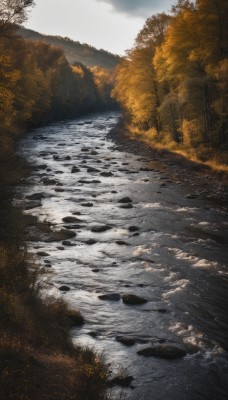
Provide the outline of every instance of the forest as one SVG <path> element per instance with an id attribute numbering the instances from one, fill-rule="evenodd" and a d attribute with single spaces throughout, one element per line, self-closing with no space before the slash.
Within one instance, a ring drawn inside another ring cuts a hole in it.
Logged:
<path id="1" fill-rule="evenodd" d="M 173 7 L 170 14 L 161 13 L 154 15 L 147 19 L 144 26 L 137 36 L 134 46 L 121 61 L 116 73 L 116 85 L 113 95 L 117 101 L 121 103 L 124 113 L 126 122 L 131 131 L 154 145 L 181 152 L 201 161 L 214 161 L 219 164 L 227 164 L 228 132 L 228 6 L 227 0 L 197 0 L 193 2 L 186 0 L 181 0 Z"/>

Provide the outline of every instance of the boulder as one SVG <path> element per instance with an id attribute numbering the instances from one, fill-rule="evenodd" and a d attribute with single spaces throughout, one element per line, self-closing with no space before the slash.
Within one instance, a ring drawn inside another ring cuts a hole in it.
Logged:
<path id="1" fill-rule="evenodd" d="M 116 340 L 119 342 L 129 347 L 135 345 L 136 342 L 135 339 L 132 338 L 127 336 L 118 336 L 117 335 Z"/>
<path id="2" fill-rule="evenodd" d="M 81 206 L 86 207 L 93 207 L 93 203 L 88 202 L 86 203 L 82 203 Z"/>
<path id="3" fill-rule="evenodd" d="M 113 228 L 107 225 L 97 225 L 99 226 L 95 226 L 91 228 L 91 231 L 95 233 L 101 233 L 111 229 Z"/>
<path id="4" fill-rule="evenodd" d="M 126 242 L 121 240 L 117 240 L 115 243 L 122 246 L 125 245 L 125 246 L 129 246 L 130 245 Z"/>
<path id="5" fill-rule="evenodd" d="M 109 177 L 113 176 L 113 174 L 110 170 L 109 172 L 101 172 L 100 175 L 104 177 Z"/>
<path id="6" fill-rule="evenodd" d="M 133 208 L 133 205 L 130 203 L 126 204 L 124 204 L 120 205 L 120 208 L 125 209 L 129 209 Z"/>
<path id="7" fill-rule="evenodd" d="M 136 226 L 131 226 L 128 228 L 129 232 L 135 232 L 139 231 L 139 228 Z"/>
<path id="8" fill-rule="evenodd" d="M 92 245 L 97 243 L 97 241 L 93 239 L 90 239 L 85 242 L 87 245 Z"/>
<path id="9" fill-rule="evenodd" d="M 120 203 L 132 203 L 132 199 L 131 199 L 128 197 L 124 197 L 120 199 L 117 201 Z"/>
<path id="10" fill-rule="evenodd" d="M 49 256 L 49 254 L 45 252 L 39 251 L 41 252 L 37 252 L 37 255 L 41 257 L 45 257 Z"/>
<path id="11" fill-rule="evenodd" d="M 81 222 L 81 220 L 76 217 L 71 216 L 67 216 L 67 217 L 62 218 L 62 221 L 66 223 L 68 223 Z"/>
<path id="12" fill-rule="evenodd" d="M 162 344 L 164 345 L 153 346 L 145 348 L 137 352 L 137 354 L 147 357 L 156 357 L 173 360 L 174 359 L 180 358 L 186 356 L 186 351 L 176 346 L 168 344 Z"/>
<path id="13" fill-rule="evenodd" d="M 126 294 L 122 296 L 122 299 L 125 304 L 132 305 L 138 305 L 147 303 L 148 299 L 147 301 L 145 298 L 137 296 L 133 294 Z"/>
<path id="14" fill-rule="evenodd" d="M 36 193 L 26 196 L 27 199 L 32 200 L 40 200 L 45 197 L 44 194 L 45 193 Z"/>
<path id="15" fill-rule="evenodd" d="M 117 301 L 119 301 L 121 297 L 120 294 L 116 293 L 112 293 L 110 294 L 100 295 L 97 297 L 101 300 Z"/>
<path id="16" fill-rule="evenodd" d="M 59 287 L 60 292 L 61 291 L 65 291 L 64 292 L 70 291 L 70 287 L 66 286 L 67 285 L 63 285 Z"/>
<path id="17" fill-rule="evenodd" d="M 73 166 L 71 170 L 71 173 L 76 173 L 80 172 L 80 169 L 78 167 L 74 166 Z"/>

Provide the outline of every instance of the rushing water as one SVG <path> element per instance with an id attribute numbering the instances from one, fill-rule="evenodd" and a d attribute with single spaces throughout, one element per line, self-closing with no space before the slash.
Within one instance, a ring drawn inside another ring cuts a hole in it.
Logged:
<path id="1" fill-rule="evenodd" d="M 87 345 L 103 353 L 115 372 L 124 369 L 134 377 L 133 388 L 124 389 L 121 398 L 135 400 L 196 400 L 200 399 L 223 400 L 227 398 L 228 377 L 227 344 L 228 323 L 226 313 L 228 301 L 226 260 L 227 248 L 223 237 L 228 228 L 227 215 L 225 210 L 201 199 L 187 199 L 188 188 L 171 178 L 169 170 L 146 154 L 142 155 L 118 149 L 115 143 L 107 139 L 107 135 L 118 119 L 118 113 L 104 113 L 81 118 L 73 121 L 55 123 L 35 130 L 23 140 L 21 151 L 36 165 L 46 164 L 48 168 L 35 170 L 26 186 L 19 188 L 18 197 L 43 192 L 42 206 L 26 211 L 42 220 L 51 221 L 56 228 L 73 225 L 64 223 L 61 218 L 80 212 L 78 226 L 73 229 L 77 234 L 68 247 L 57 242 L 48 243 L 40 241 L 29 245 L 31 252 L 46 251 L 50 256 L 41 257 L 41 264 L 47 267 L 51 263 L 53 274 L 48 278 L 51 292 L 59 295 L 59 287 L 64 284 L 70 286 L 70 291 L 62 295 L 74 306 L 80 309 L 86 320 L 84 328 L 72 330 L 75 343 Z M 145 358 L 136 354 L 139 349 L 160 341 L 174 343 L 184 348 L 189 355 L 181 359 L 171 361 L 157 358 Z M 97 296 L 108 293 L 133 293 L 146 298 L 148 302 L 144 305 L 130 306 L 120 301 L 102 301 Z M 119 334 L 135 338 L 136 344 L 128 348 L 115 339 Z M 95 224 L 109 224 L 112 229 L 102 233 L 91 233 L 91 227 Z M 128 195 L 132 200 L 133 208 L 122 209 L 118 200 Z M 43 178 L 56 179 L 57 184 L 47 185 L 42 182 Z M 128 228 L 133 225 L 139 227 L 139 235 L 129 232 Z M 112 171 L 112 176 L 100 176 L 101 171 Z M 85 242 L 90 238 L 97 242 L 90 246 Z M 86 172 L 89 167 L 97 168 L 95 172 Z M 73 165 L 81 171 L 71 172 Z M 91 203 L 89 208 L 84 203 Z M 126 242 L 120 245 L 117 241 Z"/>

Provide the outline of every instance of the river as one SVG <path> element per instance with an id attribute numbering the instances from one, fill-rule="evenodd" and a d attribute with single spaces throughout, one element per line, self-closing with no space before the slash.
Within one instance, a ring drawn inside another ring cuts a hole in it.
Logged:
<path id="1" fill-rule="evenodd" d="M 228 378 L 227 342 L 228 332 L 227 307 L 228 303 L 227 243 L 224 239 L 228 229 L 227 212 L 225 208 L 200 198 L 186 198 L 190 187 L 175 180 L 168 167 L 146 154 L 142 155 L 122 148 L 108 138 L 108 133 L 117 123 L 119 116 L 116 112 L 107 112 L 55 123 L 34 130 L 21 142 L 21 152 L 37 167 L 25 184 L 18 188 L 18 199 L 38 192 L 43 194 L 41 205 L 26 211 L 41 221 L 50 221 L 55 228 L 65 227 L 75 232 L 77 236 L 66 243 L 40 241 L 28 243 L 29 251 L 35 254 L 41 251 L 49 254 L 40 258 L 40 264 L 54 273 L 47 277 L 50 293 L 64 297 L 72 306 L 80 309 L 86 320 L 84 327 L 73 329 L 72 333 L 75 343 L 91 347 L 104 354 L 114 373 L 124 370 L 134 378 L 130 388 L 120 389 L 122 399 L 139 400 L 227 400 Z M 136 352 L 149 344 L 170 343 L 180 346 L 188 353 L 185 357 L 175 360 L 139 356 Z M 141 296 L 149 301 L 141 305 L 127 305 L 121 299 L 117 301 L 102 300 L 97 296 L 112 293 L 123 295 L 129 293 Z M 120 335 L 132 338 L 135 344 L 128 347 L 115 339 Z M 110 229 L 104 232 L 92 232 L 91 228 L 97 225 L 108 225 Z M 76 223 L 65 223 L 62 219 L 69 216 L 79 219 Z M 118 201 L 129 196 L 129 208 L 121 208 L 127 204 Z M 63 294 L 58 289 L 65 284 L 71 289 Z"/>

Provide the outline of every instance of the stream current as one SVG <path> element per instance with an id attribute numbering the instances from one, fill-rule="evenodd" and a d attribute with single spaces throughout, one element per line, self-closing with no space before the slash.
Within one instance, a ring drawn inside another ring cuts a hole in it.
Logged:
<path id="1" fill-rule="evenodd" d="M 175 180 L 167 166 L 145 154 L 138 154 L 119 147 L 108 138 L 108 132 L 118 123 L 119 113 L 107 112 L 55 123 L 34 130 L 21 142 L 21 151 L 29 161 L 38 166 L 25 184 L 18 188 L 18 197 L 22 199 L 34 193 L 43 192 L 42 205 L 24 212 L 37 216 L 40 221 L 50 221 L 56 229 L 65 228 L 70 229 L 78 235 L 65 245 L 60 242 L 29 242 L 30 253 L 45 252 L 49 254 L 40 258 L 40 263 L 54 273 L 47 278 L 50 293 L 64 297 L 74 307 L 80 309 L 86 321 L 84 327 L 72 329 L 74 343 L 91 347 L 105 356 L 115 375 L 123 370 L 134 379 L 130 388 L 120 389 L 122 399 L 139 400 L 227 400 L 228 379 L 227 338 L 228 329 L 227 308 L 228 304 L 227 244 L 224 239 L 228 232 L 227 210 L 216 204 L 202 199 L 188 199 L 189 187 Z M 173 361 L 152 357 L 146 358 L 137 354 L 138 350 L 160 342 L 175 344 L 186 350 L 187 356 Z M 98 296 L 111 293 L 125 294 L 130 293 L 146 298 L 148 302 L 142 305 L 126 305 L 121 301 L 100 300 Z M 135 345 L 128 347 L 116 340 L 119 335 L 134 338 Z M 122 208 L 118 200 L 128 196 L 132 201 L 132 208 Z M 90 231 L 94 225 L 108 225 L 111 229 L 101 233 Z M 75 215 L 79 221 L 72 223 L 64 223 L 62 218 Z M 70 289 L 66 294 L 59 291 L 61 285 L 67 285 Z M 136 226 L 139 231 L 129 232 L 129 226 Z M 93 238 L 94 244 L 86 243 Z"/>

